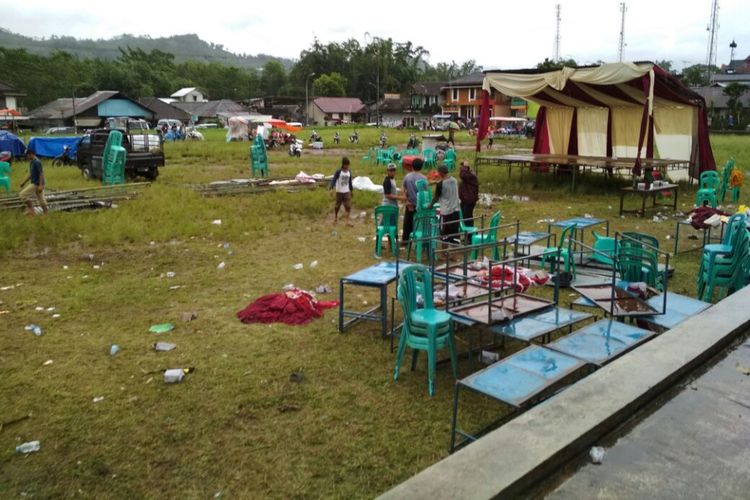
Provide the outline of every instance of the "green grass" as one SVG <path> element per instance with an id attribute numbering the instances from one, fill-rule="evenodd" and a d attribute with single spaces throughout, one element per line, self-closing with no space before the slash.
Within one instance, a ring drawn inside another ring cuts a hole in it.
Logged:
<path id="1" fill-rule="evenodd" d="M 3 212 L 0 221 L 0 286 L 21 284 L 0 294 L 0 363 L 1 422 L 31 412 L 32 418 L 0 431 L 0 497 L 50 497 L 210 497 L 221 490 L 225 498 L 372 497 L 447 455 L 453 385 L 447 369 L 439 368 L 436 397 L 427 397 L 424 359 L 415 373 L 405 368 L 398 383 L 392 382 L 393 358 L 375 323 L 359 325 L 342 335 L 336 331 L 336 309 L 306 326 L 242 325 L 234 314 L 260 295 L 278 292 L 287 282 L 310 289 L 325 282 L 335 290 L 321 299 L 335 300 L 339 278 L 374 262 L 370 211 L 380 201 L 375 194 L 356 193 L 354 214 L 369 213 L 352 228 L 331 226 L 331 198 L 325 189 L 204 199 L 182 185 L 248 176 L 247 143 L 223 143 L 223 131 L 207 130 L 207 143 L 167 143 L 167 163 L 158 181 L 132 201 L 121 201 L 117 209 L 53 214 L 30 219 L 19 212 Z M 502 209 L 505 221 L 520 219 L 524 229 L 546 229 L 538 220 L 590 214 L 611 219 L 613 230 L 638 230 L 658 236 L 665 249 L 671 250 L 674 223 L 616 216 L 619 186 L 588 175 L 575 195 L 569 192 L 567 178 L 509 179 L 504 171 L 482 166 L 480 180 L 483 193 L 529 196 L 529 201 L 504 200 L 482 209 L 483 214 Z M 378 131 L 361 127 L 359 149 L 347 144 L 348 129 L 341 129 L 342 148 L 290 158 L 284 150 L 270 153 L 271 176 L 292 176 L 299 172 L 332 174 L 345 154 L 352 159 L 354 173 L 381 182 L 382 169 L 360 163 L 365 148 L 376 143 Z M 698 253 L 678 255 L 671 290 L 693 295 Z M 733 155 L 743 170 L 750 161 L 746 138 L 719 136 L 712 138 L 718 163 Z M 503 407 L 474 397 L 461 406 L 465 425 L 489 422 Z M 89 186 L 73 168 L 54 168 L 45 161 L 50 190 Z M 198 369 L 179 385 L 163 385 L 159 369 L 192 365 Z M 12 452 L 17 443 L 41 439 L 42 450 L 25 458 Z M 346 295 L 352 305 L 376 300 L 374 293 L 353 288 Z M 178 325 L 172 334 L 148 334 L 149 325 L 169 321 Z M 474 157 L 470 136 L 460 133 L 459 159 Z M 497 141 L 495 151 L 530 148 L 530 141 Z M 156 354 L 150 346 L 159 339 L 177 343 L 176 351 Z M 26 164 L 15 164 L 11 177 L 14 187 L 25 177 Z M 685 212 L 692 203 L 693 191 L 684 188 L 678 203 Z M 409 131 L 388 131 L 390 142 L 404 145 Z M 23 330 L 33 321 L 45 330 L 41 338 Z M 178 320 L 184 311 L 196 311 L 199 318 L 186 324 Z M 332 144 L 333 128 L 320 130 L 327 144 Z M 304 372 L 303 383 L 289 382 L 294 371 Z M 34 310 L 54 306 L 60 318 Z M 123 349 L 113 358 L 107 354 L 113 342 Z M 563 292 L 563 305 L 573 299 Z M 300 261 L 303 271 L 291 268 Z"/>

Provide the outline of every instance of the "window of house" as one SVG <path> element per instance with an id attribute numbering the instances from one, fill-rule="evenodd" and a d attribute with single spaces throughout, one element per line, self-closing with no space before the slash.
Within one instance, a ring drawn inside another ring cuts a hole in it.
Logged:
<path id="1" fill-rule="evenodd" d="M 476 98 L 476 89 L 472 88 L 470 89 L 469 90 L 469 100 L 475 100 Z"/>
<path id="2" fill-rule="evenodd" d="M 454 101 L 458 101 L 459 97 L 459 89 L 455 88 L 453 89 L 452 90 L 452 100 Z"/>

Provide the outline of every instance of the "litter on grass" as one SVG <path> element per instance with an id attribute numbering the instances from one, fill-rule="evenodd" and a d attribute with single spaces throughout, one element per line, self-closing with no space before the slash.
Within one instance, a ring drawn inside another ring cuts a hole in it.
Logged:
<path id="1" fill-rule="evenodd" d="M 165 333 L 172 331 L 174 329 L 174 325 L 170 323 L 163 323 L 161 324 L 156 324 L 152 325 L 149 329 L 149 332 L 158 334 Z"/>
<path id="2" fill-rule="evenodd" d="M 176 344 L 171 343 L 167 342 L 156 342 L 153 347 L 156 351 L 163 352 L 171 351 L 177 347 Z"/>

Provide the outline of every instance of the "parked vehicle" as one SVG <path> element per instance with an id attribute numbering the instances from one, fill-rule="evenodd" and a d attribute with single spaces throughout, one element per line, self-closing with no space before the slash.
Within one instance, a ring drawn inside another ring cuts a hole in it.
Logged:
<path id="1" fill-rule="evenodd" d="M 159 176 L 158 168 L 165 165 L 163 149 L 163 140 L 160 134 L 134 133 L 124 130 L 120 130 L 123 134 L 122 147 L 126 148 L 127 156 L 125 167 L 125 177 L 131 179 L 141 176 L 149 180 L 154 180 Z M 86 178 L 100 179 L 102 175 L 102 157 L 105 144 L 112 129 L 94 129 L 83 137 L 78 144 L 77 157 L 77 164 L 82 174 Z"/>
<path id="2" fill-rule="evenodd" d="M 52 166 L 62 166 L 60 165 L 67 166 L 74 165 L 75 163 L 74 159 L 70 156 L 70 147 L 66 145 L 63 148 L 63 152 L 59 155 L 54 158 L 52 162 Z"/>
<path id="3" fill-rule="evenodd" d="M 291 156 L 301 157 L 303 146 L 303 141 L 296 139 L 289 144 L 288 154 Z"/>

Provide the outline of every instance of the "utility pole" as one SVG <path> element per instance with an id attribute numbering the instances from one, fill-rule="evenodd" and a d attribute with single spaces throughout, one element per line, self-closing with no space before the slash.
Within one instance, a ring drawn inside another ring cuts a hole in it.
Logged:
<path id="1" fill-rule="evenodd" d="M 625 2 L 620 2 L 621 20 L 621 24 L 619 41 L 618 54 L 618 61 L 621 62 L 623 61 L 624 49 L 625 43 L 624 39 L 625 27 L 625 14 L 627 10 Z"/>
<path id="2" fill-rule="evenodd" d="M 711 79 L 712 69 L 715 65 L 718 39 L 718 11 L 719 9 L 718 0 L 712 0 L 712 8 L 710 22 L 709 26 L 707 27 L 707 31 L 709 31 L 709 39 L 707 53 L 706 71 L 707 79 L 707 85 L 711 85 Z"/>
<path id="3" fill-rule="evenodd" d="M 560 47 L 561 37 L 560 33 L 561 13 L 561 4 L 556 4 L 556 33 L 554 43 L 554 58 L 555 62 L 560 61 Z"/>

